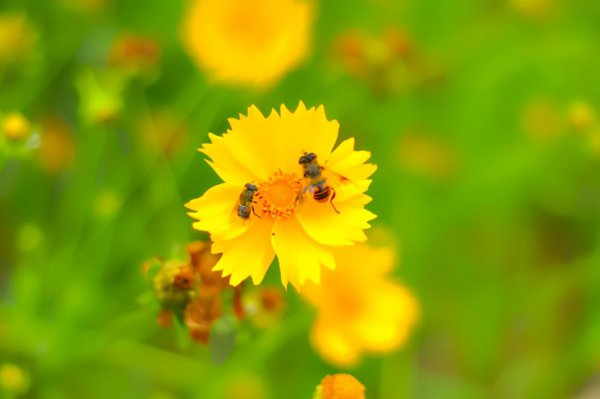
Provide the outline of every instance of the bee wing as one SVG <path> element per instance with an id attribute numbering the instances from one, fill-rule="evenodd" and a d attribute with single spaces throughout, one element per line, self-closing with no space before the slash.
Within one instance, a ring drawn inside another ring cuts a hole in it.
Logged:
<path id="1" fill-rule="evenodd" d="M 336 197 L 338 201 L 343 201 L 347 198 L 354 196 L 357 193 L 364 193 L 368 188 L 371 181 L 367 179 L 358 181 L 352 180 L 328 168 L 324 173 L 327 178 L 329 183 L 336 192 Z"/>
<path id="2" fill-rule="evenodd" d="M 326 169 L 324 168 L 325 171 L 328 178 L 332 178 L 332 183 L 340 184 L 344 185 L 345 184 L 353 183 L 355 184 L 353 181 L 346 177 L 328 168 Z"/>

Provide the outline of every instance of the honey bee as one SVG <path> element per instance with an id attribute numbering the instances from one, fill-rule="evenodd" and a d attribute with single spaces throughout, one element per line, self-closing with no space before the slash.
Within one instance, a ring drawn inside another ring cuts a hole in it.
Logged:
<path id="1" fill-rule="evenodd" d="M 334 211 L 339 214 L 339 210 L 334 205 L 333 200 L 336 194 L 335 189 L 327 184 L 327 179 L 323 176 L 322 172 L 325 168 L 316 161 L 317 155 L 314 153 L 309 153 L 305 152 L 299 159 L 299 163 L 303 168 L 303 177 L 308 180 L 308 185 L 304 188 L 303 192 L 310 190 L 314 200 L 320 203 L 323 203 L 329 200 Z"/>
<path id="2" fill-rule="evenodd" d="M 261 218 L 255 213 L 253 205 L 253 200 L 254 196 L 258 189 L 256 185 L 249 183 L 245 183 L 244 189 L 240 195 L 237 207 L 237 216 L 244 220 L 248 220 L 250 216 L 250 212 L 254 213 L 257 217 Z"/>

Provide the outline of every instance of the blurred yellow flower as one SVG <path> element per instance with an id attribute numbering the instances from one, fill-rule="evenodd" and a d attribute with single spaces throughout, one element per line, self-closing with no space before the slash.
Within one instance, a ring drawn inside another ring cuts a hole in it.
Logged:
<path id="1" fill-rule="evenodd" d="M 321 382 L 313 396 L 313 399 L 365 399 L 365 388 L 363 384 L 359 382 L 356 378 L 348 374 L 340 373 L 326 376 Z"/>
<path id="2" fill-rule="evenodd" d="M 363 230 L 369 227 L 368 221 L 376 216 L 363 208 L 372 199 L 364 193 L 371 182 L 368 178 L 376 169 L 375 165 L 364 163 L 371 157 L 368 151 L 354 151 L 354 139 L 348 139 L 333 150 L 338 134 L 339 123 L 327 120 L 323 107 L 307 109 L 301 102 L 294 113 L 282 105 L 279 115 L 274 109 L 267 118 L 254 106 L 249 107 L 248 116 L 240 115 L 240 119 L 229 119 L 231 129 L 222 136 L 208 134 L 212 142 L 199 149 L 210 158 L 209 164 L 224 182 L 211 188 L 200 198 L 190 201 L 186 206 L 193 211 L 189 215 L 198 220 L 193 226 L 198 230 L 209 232 L 214 243 L 212 252 L 224 254 L 213 270 L 222 270 L 224 276 L 231 275 L 231 285 L 237 285 L 250 275 L 255 283 L 259 285 L 276 254 L 278 258 L 282 284 L 287 287 L 289 281 L 298 289 L 308 280 L 319 282 L 321 266 L 335 270 L 335 261 L 331 251 L 333 246 L 348 245 L 367 240 Z M 311 173 L 320 177 L 312 179 L 304 178 L 304 166 L 298 162 L 307 155 L 316 155 L 311 164 Z"/>
<path id="3" fill-rule="evenodd" d="M 4 134 L 7 139 L 14 141 L 21 141 L 27 138 L 31 133 L 32 128 L 30 123 L 22 114 L 17 112 L 13 112 L 3 117 L 1 127 Z"/>
<path id="4" fill-rule="evenodd" d="M 275 83 L 287 72 L 298 65 L 306 56 L 308 52 L 313 9 L 310 2 L 303 0 L 268 0 L 254 1 L 232 0 L 195 0 L 189 9 L 185 18 L 183 35 L 187 50 L 199 68 L 205 70 L 211 78 L 219 82 L 226 82 L 256 87 L 267 87 Z"/>
<path id="5" fill-rule="evenodd" d="M 398 160 L 404 168 L 421 175 L 442 179 L 452 176 L 456 170 L 456 156 L 453 150 L 441 140 L 429 135 L 410 133 L 402 136 L 398 150 Z"/>
<path id="6" fill-rule="evenodd" d="M 405 342 L 418 317 L 418 303 L 411 293 L 404 287 L 387 279 L 385 275 L 392 270 L 395 259 L 393 251 L 385 248 L 377 249 L 364 245 L 358 245 L 348 248 L 334 250 L 337 267 L 336 271 L 324 271 L 320 284 L 307 284 L 301 294 L 318 309 L 318 316 L 311 332 L 311 340 L 316 351 L 326 360 L 335 365 L 349 367 L 357 364 L 363 352 L 384 353 L 397 349 Z"/>
<path id="7" fill-rule="evenodd" d="M 593 127 L 596 123 L 596 119 L 595 112 L 593 108 L 588 102 L 582 101 L 578 101 L 573 103 L 569 106 L 568 113 L 568 118 L 570 126 L 577 132 L 584 132 Z"/>
<path id="8" fill-rule="evenodd" d="M 35 34 L 29 23 L 24 15 L 15 14 L 0 15 L 0 64 L 10 64 L 21 60 L 29 54 L 33 46 L 35 38 Z"/>
<path id="9" fill-rule="evenodd" d="M 554 101 L 548 98 L 543 97 L 532 100 L 525 104 L 521 116 L 521 125 L 526 134 L 535 140 L 546 141 L 550 141 L 561 136 L 564 132 L 560 117 L 561 113 L 558 106 Z"/>
<path id="10" fill-rule="evenodd" d="M 559 4 L 554 0 L 511 0 L 510 2 L 514 10 L 523 15 L 530 18 L 539 19 L 544 19 L 550 17 L 556 13 L 556 9 Z"/>
<path id="11" fill-rule="evenodd" d="M 4 392 L 9 394 L 8 397 L 19 396 L 27 392 L 30 386 L 30 379 L 28 374 L 21 368 L 16 365 L 9 363 L 5 363 L 0 366 L 0 394 Z"/>

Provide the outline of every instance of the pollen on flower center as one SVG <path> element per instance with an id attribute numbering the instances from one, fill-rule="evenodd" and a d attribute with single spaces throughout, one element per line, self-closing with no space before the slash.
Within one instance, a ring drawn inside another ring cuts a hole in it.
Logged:
<path id="1" fill-rule="evenodd" d="M 286 218 L 293 215 L 298 204 L 302 188 L 301 183 L 301 179 L 294 174 L 288 174 L 278 171 L 267 181 L 259 184 L 257 193 L 255 197 L 256 207 L 263 215 L 267 215 L 276 218 Z"/>

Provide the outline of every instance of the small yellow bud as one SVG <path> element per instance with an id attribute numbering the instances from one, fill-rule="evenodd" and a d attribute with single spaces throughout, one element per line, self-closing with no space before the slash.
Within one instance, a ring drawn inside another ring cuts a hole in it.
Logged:
<path id="1" fill-rule="evenodd" d="M 329 375 L 323 378 L 312 399 L 365 399 L 365 387 L 354 377 L 351 374 L 339 374 Z"/>
<path id="2" fill-rule="evenodd" d="M 13 364 L 5 363 L 0 368 L 0 392 L 3 390 L 7 392 L 19 395 L 25 393 L 29 388 L 29 383 L 30 383 L 28 375 L 19 367 Z"/>
<path id="3" fill-rule="evenodd" d="M 594 126 L 595 120 L 594 110 L 592 108 L 588 103 L 584 102 L 574 102 L 570 107 L 568 113 L 569 122 L 573 129 L 579 132 L 584 131 Z"/>
<path id="4" fill-rule="evenodd" d="M 26 139 L 30 135 L 31 131 L 31 126 L 29 122 L 22 114 L 17 112 L 14 112 L 9 114 L 2 119 L 2 130 L 4 134 L 9 140 L 16 141 L 20 141 Z"/>
<path id="5" fill-rule="evenodd" d="M 31 53 L 36 36 L 25 15 L 17 14 L 2 14 L 0 17 L 0 65 L 5 64 L 12 64 L 22 60 Z"/>

